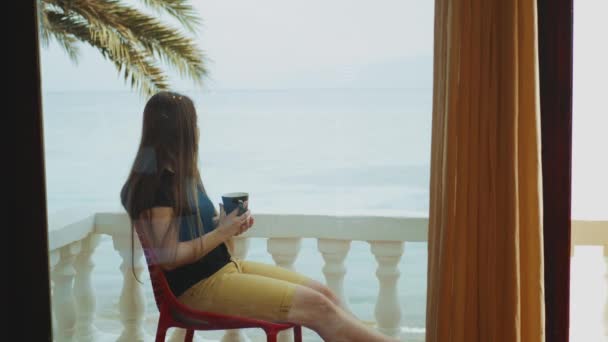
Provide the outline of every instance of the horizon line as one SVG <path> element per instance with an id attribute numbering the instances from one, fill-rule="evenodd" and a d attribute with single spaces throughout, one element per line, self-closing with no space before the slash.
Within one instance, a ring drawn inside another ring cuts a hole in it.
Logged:
<path id="1" fill-rule="evenodd" d="M 181 89 L 177 88 L 169 91 L 188 92 L 200 91 L 208 93 L 222 91 L 231 92 L 241 92 L 245 91 L 252 92 L 266 92 L 289 91 L 332 90 L 432 90 L 433 86 L 422 86 L 420 87 L 300 87 L 278 88 L 214 88 L 212 89 L 196 88 Z M 41 87 L 41 91 L 44 93 L 87 93 L 94 92 L 117 93 L 133 93 L 139 95 L 137 90 L 129 89 L 52 89 L 46 90 Z"/>

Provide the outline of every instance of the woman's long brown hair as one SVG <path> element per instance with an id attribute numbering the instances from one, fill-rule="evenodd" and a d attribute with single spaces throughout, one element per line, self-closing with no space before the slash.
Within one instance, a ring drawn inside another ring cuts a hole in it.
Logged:
<path id="1" fill-rule="evenodd" d="M 197 116 L 192 100 L 186 96 L 172 92 L 161 92 L 151 96 L 144 109 L 141 139 L 134 162 L 121 194 L 123 204 L 130 217 L 132 234 L 132 254 L 134 246 L 133 236 L 138 233 L 147 234 L 146 239 L 162 246 L 172 248 L 174 258 L 179 240 L 181 222 L 187 216 L 191 218 L 189 226 L 191 236 L 202 236 L 204 232 L 198 206 L 198 190 L 205 192 L 198 169 L 198 135 Z M 151 208 L 155 206 L 155 199 L 161 185 L 161 178 L 166 170 L 173 172 L 170 197 L 173 206 L 174 218 L 166 234 L 162 237 L 154 236 L 151 224 Z"/>

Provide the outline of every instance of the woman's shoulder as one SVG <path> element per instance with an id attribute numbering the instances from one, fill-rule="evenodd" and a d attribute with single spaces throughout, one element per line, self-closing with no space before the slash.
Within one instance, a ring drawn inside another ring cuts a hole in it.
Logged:
<path id="1" fill-rule="evenodd" d="M 173 179 L 174 173 L 170 171 L 165 169 L 161 173 L 159 185 L 156 190 L 152 207 L 173 207 L 175 203 L 174 204 L 173 191 Z"/>
<path id="2" fill-rule="evenodd" d="M 123 207 L 129 211 L 129 206 L 133 204 L 133 209 L 139 208 L 138 213 L 142 210 L 149 209 L 156 207 L 174 207 L 173 190 L 173 173 L 165 170 L 161 174 L 158 182 L 140 182 L 136 185 L 126 183 L 121 190 L 120 196 Z"/>

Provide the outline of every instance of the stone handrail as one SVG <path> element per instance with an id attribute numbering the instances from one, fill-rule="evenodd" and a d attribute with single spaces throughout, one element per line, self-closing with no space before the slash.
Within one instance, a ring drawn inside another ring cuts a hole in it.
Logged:
<path id="1" fill-rule="evenodd" d="M 428 219 L 423 217 L 347 216 L 307 215 L 295 214 L 257 214 L 256 227 L 236 239 L 236 257 L 245 258 L 248 252 L 249 240 L 253 238 L 267 238 L 267 250 L 277 265 L 292 269 L 300 250 L 301 240 L 307 238 L 316 239 L 319 252 L 324 259 L 322 269 L 327 285 L 348 305 L 344 295 L 344 278 L 348 270 L 344 263 L 352 241 L 367 241 L 370 245 L 370 252 L 378 263 L 376 276 L 380 286 L 375 307 L 376 328 L 385 334 L 400 337 L 405 340 L 424 340 L 424 333 L 403 333 L 401 327 L 401 310 L 397 284 L 400 274 L 398 266 L 403 254 L 405 242 L 423 242 L 427 240 Z M 119 303 L 120 317 L 123 326 L 118 341 L 144 341 L 143 325 L 146 308 L 142 285 L 135 280 L 133 273 L 141 276 L 145 269 L 141 249 L 135 238 L 136 248 L 132 261 L 130 224 L 126 213 L 94 213 L 81 210 L 72 210 L 52 215 L 49 224 L 49 255 L 51 270 L 55 341 L 96 341 L 100 335 L 94 325 L 96 302 L 91 280 L 91 274 L 94 267 L 92 255 L 99 241 L 99 235 L 104 234 L 112 237 L 114 247 L 123 260 L 119 268 L 124 276 Z M 572 221 L 572 245 L 602 245 L 608 263 L 608 221 L 580 221 Z M 225 334 L 223 341 L 239 341 L 247 339 L 243 332 L 234 330 Z M 280 335 L 280 341 L 290 340 L 290 332 Z M 176 340 L 182 336 L 179 331 L 171 338 Z"/>

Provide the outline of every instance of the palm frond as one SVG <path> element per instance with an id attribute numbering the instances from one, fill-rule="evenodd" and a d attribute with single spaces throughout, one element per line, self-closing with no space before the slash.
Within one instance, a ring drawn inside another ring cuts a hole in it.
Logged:
<path id="1" fill-rule="evenodd" d="M 174 67 L 182 77 L 188 77 L 196 82 L 201 82 L 207 72 L 203 62 L 204 56 L 202 52 L 196 48 L 195 42 L 191 39 L 181 35 L 175 30 L 159 24 L 153 19 L 140 16 L 139 18 L 133 17 L 131 29 L 141 45 L 153 53 L 164 62 Z"/>
<path id="2" fill-rule="evenodd" d="M 178 30 L 168 26 L 156 19 L 122 3 L 118 0 L 99 0 L 95 1 L 83 0 L 47 0 L 63 8 L 79 14 L 89 22 L 95 34 L 109 34 L 102 28 L 109 28 L 118 33 L 130 44 L 134 44 L 148 51 L 162 61 L 168 64 L 177 70 L 180 76 L 187 77 L 200 84 L 206 72 L 203 62 L 203 54 L 196 46 L 195 42 Z"/>
<path id="3" fill-rule="evenodd" d="M 207 72 L 203 62 L 204 55 L 196 46 L 194 40 L 178 29 L 172 27 L 151 16 L 124 4 L 119 0 L 39 0 L 41 5 L 40 22 L 40 31 L 43 45 L 47 46 L 50 39 L 56 40 L 73 60 L 77 60 L 78 54 L 77 43 L 82 42 L 89 44 L 99 50 L 103 57 L 111 61 L 115 66 L 120 76 L 134 88 L 146 95 L 169 88 L 166 75 L 159 64 L 163 64 L 176 70 L 180 76 L 189 78 L 200 85 Z M 140 0 L 147 6 L 160 12 L 165 12 L 177 19 L 184 28 L 193 33 L 200 21 L 194 9 L 187 0 Z"/>
<path id="4" fill-rule="evenodd" d="M 80 54 L 80 50 L 76 44 L 78 40 L 72 36 L 67 34 L 54 34 L 53 37 L 57 42 L 59 44 L 63 47 L 64 50 L 72 61 L 72 62 L 76 63 L 78 62 L 78 58 Z"/>
<path id="5" fill-rule="evenodd" d="M 45 14 L 46 9 L 48 8 L 48 4 L 38 0 L 37 7 L 38 15 L 37 13 L 38 22 L 39 34 L 42 46 L 47 47 L 49 43 L 51 35 L 48 28 L 49 24 Z"/>
<path id="6" fill-rule="evenodd" d="M 47 47 L 51 39 L 54 39 L 58 44 L 62 46 L 64 50 L 73 62 L 77 63 L 79 54 L 79 50 L 76 44 L 79 41 L 72 36 L 63 32 L 54 30 L 52 25 L 49 21 L 47 15 L 51 11 L 57 11 L 53 7 L 43 3 L 39 8 L 39 13 L 38 17 L 40 22 L 39 24 L 41 40 L 43 46 Z"/>
<path id="7" fill-rule="evenodd" d="M 105 58 L 111 60 L 119 73 L 124 78 L 125 82 L 130 83 L 131 87 L 139 89 L 144 95 L 150 95 L 161 90 L 165 90 L 169 89 L 166 77 L 163 72 L 156 64 L 153 57 L 148 51 L 139 49 L 121 41 L 121 36 L 106 28 L 92 29 L 90 23 L 78 15 L 73 13 L 63 13 L 49 10 L 46 13 L 50 31 L 56 33 L 63 35 L 70 36 L 77 40 L 87 43 L 98 49 Z M 95 34 L 91 33 L 95 30 Z"/>
<path id="8" fill-rule="evenodd" d="M 186 29 L 192 33 L 196 33 L 201 23 L 201 19 L 195 9 L 191 6 L 187 0 L 142 0 L 145 5 L 160 12 L 166 12 L 179 21 Z"/>

